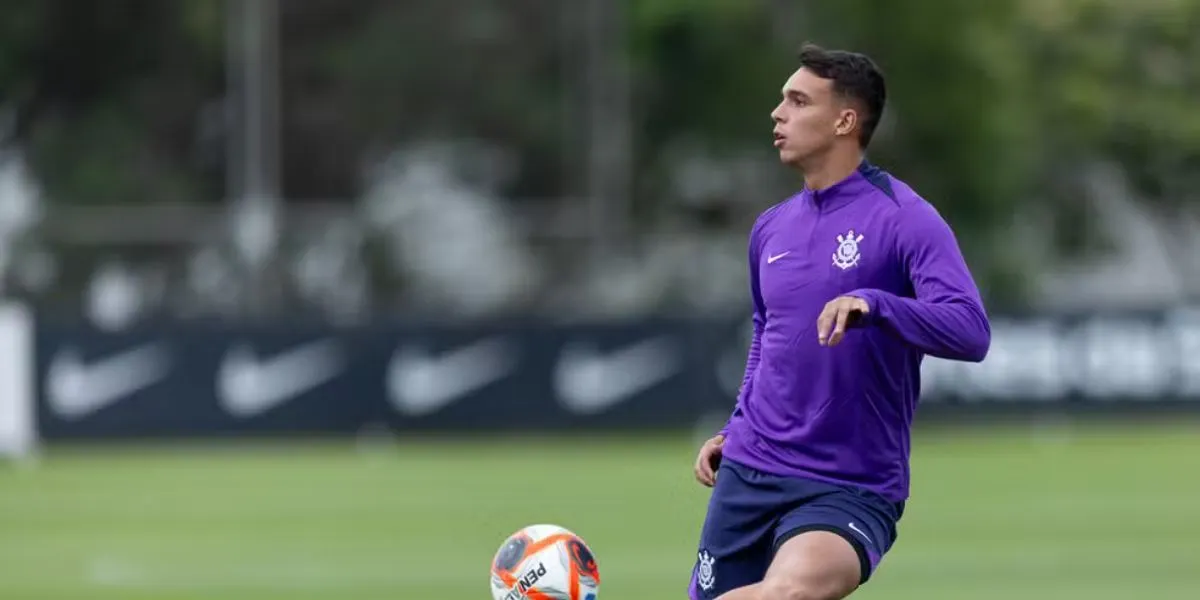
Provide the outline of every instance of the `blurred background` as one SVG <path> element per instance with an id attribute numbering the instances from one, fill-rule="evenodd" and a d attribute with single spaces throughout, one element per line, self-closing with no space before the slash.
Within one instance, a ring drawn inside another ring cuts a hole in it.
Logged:
<path id="1" fill-rule="evenodd" d="M 869 158 L 915 186 L 952 224 L 993 316 L 993 351 L 979 366 L 928 360 L 914 449 L 914 491 L 896 548 L 858 598 L 1200 598 L 1200 359 L 1200 0 L 572 0 L 94 0 L 5 0 L 0 10 L 0 454 L 12 458 L 0 467 L 0 599 L 487 598 L 487 563 L 507 534 L 526 524 L 552 521 L 581 533 L 597 553 L 605 600 L 684 597 L 708 492 L 690 479 L 695 450 L 732 409 L 748 342 L 747 233 L 757 214 L 800 187 L 771 147 L 769 115 L 802 41 L 869 52 L 888 75 L 889 105 Z"/>

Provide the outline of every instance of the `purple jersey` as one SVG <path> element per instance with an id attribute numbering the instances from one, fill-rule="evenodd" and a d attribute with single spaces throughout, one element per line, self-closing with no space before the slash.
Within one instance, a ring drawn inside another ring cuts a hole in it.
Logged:
<path id="1" fill-rule="evenodd" d="M 725 433 L 724 455 L 768 473 L 800 476 L 863 487 L 898 503 L 909 494 L 910 429 L 919 396 L 921 359 L 925 355 L 975 362 L 983 360 L 990 343 L 990 326 L 980 296 L 953 234 L 935 208 L 900 181 L 865 161 L 853 174 L 830 188 L 814 192 L 809 189 L 761 213 L 750 234 L 749 261 L 754 330 L 741 391 Z M 861 297 L 871 307 L 868 316 L 832 348 L 819 345 L 816 321 L 826 303 L 841 295 Z"/>

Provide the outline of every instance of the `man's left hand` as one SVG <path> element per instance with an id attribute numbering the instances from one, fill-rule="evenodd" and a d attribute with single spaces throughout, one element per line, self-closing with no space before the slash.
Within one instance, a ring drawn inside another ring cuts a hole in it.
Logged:
<path id="1" fill-rule="evenodd" d="M 823 346 L 835 346 L 843 339 L 847 328 L 854 325 L 864 316 L 869 313 L 870 308 L 867 302 L 860 298 L 849 296 L 841 296 L 827 303 L 817 321 L 819 342 Z"/>

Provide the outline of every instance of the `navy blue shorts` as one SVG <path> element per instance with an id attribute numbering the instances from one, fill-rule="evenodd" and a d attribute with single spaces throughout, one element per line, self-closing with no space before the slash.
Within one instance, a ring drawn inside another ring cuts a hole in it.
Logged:
<path id="1" fill-rule="evenodd" d="M 721 461 L 699 542 L 697 558 L 689 587 L 689 596 L 694 600 L 710 600 L 728 591 L 761 581 L 777 548 L 791 537 L 809 531 L 830 531 L 848 540 L 858 553 L 861 565 L 861 582 L 865 583 L 897 538 L 896 526 L 903 512 L 904 503 L 893 503 L 879 495 L 856 487 L 826 483 L 808 479 L 771 475 L 725 458 Z"/>

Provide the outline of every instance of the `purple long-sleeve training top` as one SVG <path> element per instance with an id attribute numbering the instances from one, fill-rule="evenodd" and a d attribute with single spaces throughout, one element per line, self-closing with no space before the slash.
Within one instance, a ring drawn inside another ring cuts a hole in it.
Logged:
<path id="1" fill-rule="evenodd" d="M 769 473 L 804 477 L 865 488 L 897 503 L 909 498 L 911 426 L 920 390 L 920 364 L 925 355 L 961 361 L 983 361 L 990 344 L 990 325 L 979 294 L 952 231 L 936 209 L 900 180 L 864 161 L 854 173 L 831 187 L 815 192 L 809 188 L 761 213 L 749 238 L 749 268 L 754 330 L 741 389 L 731 417 L 723 429 L 725 457 Z M 824 305 L 842 294 L 861 298 L 870 306 L 867 316 L 834 347 L 819 345 L 817 322 Z"/>

